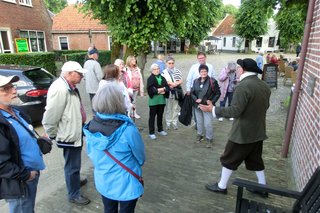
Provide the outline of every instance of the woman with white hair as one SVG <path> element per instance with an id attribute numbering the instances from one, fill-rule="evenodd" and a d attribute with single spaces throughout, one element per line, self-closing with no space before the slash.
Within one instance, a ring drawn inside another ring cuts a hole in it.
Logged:
<path id="1" fill-rule="evenodd" d="M 86 136 L 87 150 L 88 155 L 92 161 L 94 166 L 94 170 L 95 184 L 97 191 L 101 194 L 105 213 L 114 212 L 118 212 L 118 206 L 120 203 L 120 208 L 119 212 L 134 212 L 135 207 L 139 197 L 145 192 L 141 180 L 142 172 L 141 168 L 145 160 L 145 151 L 142 138 L 137 128 L 130 118 L 124 114 L 126 111 L 121 88 L 115 81 L 107 84 L 99 90 L 93 99 L 93 108 L 96 112 L 96 116 L 83 128 Z M 123 165 L 127 168 L 126 170 Z"/>
<path id="2" fill-rule="evenodd" d="M 227 101 L 228 99 L 228 106 L 232 105 L 231 104 L 232 99 L 234 90 L 236 85 L 240 80 L 240 74 L 237 68 L 237 64 L 233 61 L 229 61 L 227 65 L 227 67 L 223 68 L 221 72 L 218 80 L 219 80 L 221 94 L 220 97 L 220 106 L 224 108 Z M 223 117 L 219 118 L 219 121 L 223 121 Z M 229 118 L 229 120 L 233 120 L 233 118 Z"/>
<path id="3" fill-rule="evenodd" d="M 156 139 L 155 130 L 154 123 L 155 125 L 155 118 L 157 115 L 157 121 L 158 133 L 163 136 L 166 136 L 167 134 L 168 133 L 163 130 L 163 124 L 162 122 L 164 110 L 166 103 L 166 98 L 168 98 L 170 89 L 168 84 L 166 80 L 163 76 L 160 75 L 160 69 L 158 65 L 154 63 L 154 64 L 151 65 L 151 74 L 147 80 L 147 92 L 149 96 L 148 102 L 149 108 L 149 136 L 152 140 Z"/>

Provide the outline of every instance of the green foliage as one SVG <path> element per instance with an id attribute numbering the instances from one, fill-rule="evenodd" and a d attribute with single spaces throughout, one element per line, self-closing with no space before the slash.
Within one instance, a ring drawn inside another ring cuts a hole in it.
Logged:
<path id="1" fill-rule="evenodd" d="M 223 16 L 222 18 L 226 16 L 226 14 L 237 15 L 235 14 L 239 11 L 238 10 L 234 5 L 228 4 L 226 5 L 224 5 L 223 10 Z"/>
<path id="2" fill-rule="evenodd" d="M 67 6 L 67 0 L 44 0 L 44 2 L 47 8 L 52 12 L 56 14 L 60 12 L 61 10 Z"/>
<path id="3" fill-rule="evenodd" d="M 65 59 L 64 55 L 75 53 L 85 52 L 86 54 L 87 50 L 54 50 L 55 56 L 55 60 L 58 61 L 64 61 Z"/>
<path id="4" fill-rule="evenodd" d="M 261 2 L 257 1 L 248 0 L 244 0 L 241 5 L 239 10 L 237 14 L 236 13 L 235 30 L 236 32 L 240 37 L 245 38 L 251 41 L 267 33 L 268 27 L 268 20 L 270 17 L 272 12 L 270 7 L 268 8 L 262 8 L 261 6 Z"/>
<path id="5" fill-rule="evenodd" d="M 87 50 L 86 52 L 80 52 L 68 54 L 65 54 L 65 60 L 70 61 L 75 61 L 79 63 L 83 66 L 85 61 L 85 58 L 87 54 Z M 99 58 L 98 62 L 99 62 L 101 66 L 104 66 L 108 64 L 111 64 L 111 51 L 99 51 Z"/>
<path id="6" fill-rule="evenodd" d="M 113 40 L 123 45 L 126 45 L 136 53 L 147 52 L 151 41 L 155 41 L 164 42 L 169 40 L 171 35 L 188 37 L 192 43 L 196 43 L 203 39 L 212 26 L 221 10 L 221 0 L 200 0 L 196 1 L 190 0 L 123 0 L 85 0 L 83 10 L 92 15 L 107 25 L 112 34 Z"/>
<path id="7" fill-rule="evenodd" d="M 277 27 L 280 32 L 280 43 L 281 47 L 287 48 L 290 44 L 296 44 L 302 41 L 303 34 L 307 11 L 307 1 L 300 1 L 297 3 L 291 3 L 283 4 L 278 12 L 275 17 L 275 20 L 277 24 Z"/>
<path id="8" fill-rule="evenodd" d="M 56 68 L 57 70 L 55 63 L 55 54 L 52 52 L 48 52 L 44 53 L 21 53 L 17 54 L 17 53 L 4 54 L 0 54 L 0 64 L 7 64 L 24 65 L 35 66 L 43 68 L 55 75 L 56 75 Z"/>

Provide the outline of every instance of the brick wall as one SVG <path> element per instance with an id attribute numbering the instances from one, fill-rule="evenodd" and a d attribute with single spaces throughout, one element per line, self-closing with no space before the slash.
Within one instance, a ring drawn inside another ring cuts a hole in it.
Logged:
<path id="1" fill-rule="evenodd" d="M 51 35 L 52 21 L 44 4 L 43 0 L 32 0 L 32 7 L 24 6 L 18 4 L 19 0 L 16 0 L 16 4 L 8 2 L 2 1 L 0 3 L 0 27 L 10 28 L 11 30 L 13 42 L 14 42 L 14 38 L 19 38 L 19 29 L 28 30 L 33 30 L 44 31 L 46 36 L 46 42 L 47 50 L 50 51 L 52 50 L 52 44 Z"/>
<path id="2" fill-rule="evenodd" d="M 320 37 L 320 0 L 316 0 L 310 36 L 308 43 L 307 53 L 303 73 L 303 77 L 301 90 L 298 102 L 291 140 L 291 161 L 292 159 L 294 177 L 297 184 L 298 189 L 302 190 L 312 174 L 319 165 L 320 167 L 320 81 Z M 316 81 L 313 96 L 308 95 L 311 79 L 316 76 Z"/>
<path id="3" fill-rule="evenodd" d="M 74 34 L 68 33 L 54 33 L 53 31 L 52 35 L 53 45 L 53 49 L 56 50 L 60 50 L 59 39 L 60 36 L 64 36 L 68 37 L 69 49 L 72 50 L 87 50 L 90 45 L 90 40 L 87 32 L 85 33 L 72 33 Z M 95 47 L 99 50 L 110 50 L 108 34 L 105 32 L 97 33 L 93 32 L 91 40 L 91 43 L 95 44 Z"/>

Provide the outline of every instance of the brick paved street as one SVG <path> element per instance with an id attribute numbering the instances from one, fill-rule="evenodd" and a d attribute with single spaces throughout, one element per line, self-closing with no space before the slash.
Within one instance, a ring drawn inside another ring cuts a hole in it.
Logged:
<path id="1" fill-rule="evenodd" d="M 224 148 L 232 121 L 226 119 L 222 122 L 214 121 L 214 147 L 208 150 L 204 144 L 195 144 L 196 130 L 191 127 L 180 126 L 179 130 L 169 130 L 168 136 L 164 137 L 159 136 L 157 140 L 153 141 L 149 139 L 147 125 L 148 117 L 147 96 L 138 98 L 137 111 L 142 117 L 136 121 L 138 127 L 143 129 L 141 133 L 145 142 L 147 159 L 143 168 L 145 183 L 145 195 L 138 201 L 136 213 L 198 213 L 233 212 L 235 207 L 236 187 L 230 184 L 235 177 L 240 177 L 256 181 L 255 174 L 249 172 L 242 166 L 233 174 L 228 187 L 228 195 L 215 194 L 206 190 L 203 186 L 209 181 L 219 180 L 221 167 L 219 157 Z M 84 149 L 82 161 L 82 175 L 88 178 L 88 184 L 82 188 L 83 194 L 91 199 L 91 203 L 84 207 L 75 206 L 67 201 L 63 170 L 64 161 L 62 155 L 62 151 L 55 146 L 51 154 L 45 155 L 46 169 L 41 174 L 37 197 L 36 212 L 44 213 L 67 212 L 80 212 L 84 213 L 97 212 L 103 212 L 103 207 L 100 196 L 95 189 L 93 181 L 93 169 Z M 281 103 L 289 96 L 290 86 L 283 86 L 281 77 L 278 82 L 278 89 L 272 88 L 271 105 L 267 117 L 267 132 L 269 139 L 265 141 L 264 150 L 264 156 L 266 168 L 266 176 L 268 184 L 287 188 L 296 189 L 291 180 L 291 168 L 289 160 L 280 157 L 281 148 L 283 139 L 286 111 Z M 209 55 L 207 61 L 214 65 L 215 70 L 218 74 L 229 60 L 248 57 L 255 58 L 257 55 L 243 55 L 223 53 L 219 55 Z M 196 55 L 173 55 L 176 59 L 176 67 L 182 70 L 185 78 L 191 65 L 196 62 Z M 276 203 L 285 205 L 290 202 L 271 195 L 265 202 Z M 84 92 L 82 83 L 81 89 L 87 112 L 90 114 L 89 99 Z M 0 212 L 8 212 L 6 203 L 0 201 Z M 151 62 L 155 59 L 149 58 L 145 71 L 145 76 L 149 76 L 149 69 Z M 288 56 L 294 58 L 293 54 Z M 42 132 L 41 127 L 37 127 Z"/>

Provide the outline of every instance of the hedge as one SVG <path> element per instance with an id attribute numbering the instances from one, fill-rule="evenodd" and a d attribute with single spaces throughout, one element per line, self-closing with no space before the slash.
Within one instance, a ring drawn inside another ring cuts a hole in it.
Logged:
<path id="1" fill-rule="evenodd" d="M 35 66 L 40 67 L 45 69 L 54 75 L 56 75 L 56 70 L 57 68 L 55 64 L 55 54 L 52 52 L 43 52 L 39 53 L 16 53 L 0 54 L 0 64 L 7 64 L 24 65 Z"/>
<path id="2" fill-rule="evenodd" d="M 84 64 L 87 53 L 88 52 L 81 52 L 79 53 L 67 54 L 63 55 L 65 56 L 65 59 L 63 60 L 72 61 L 76 61 L 82 65 L 83 66 Z M 105 51 L 100 50 L 99 53 L 99 58 L 98 62 L 100 63 L 101 67 L 102 67 L 108 64 L 111 64 L 111 51 L 109 51 L 103 50 Z"/>

